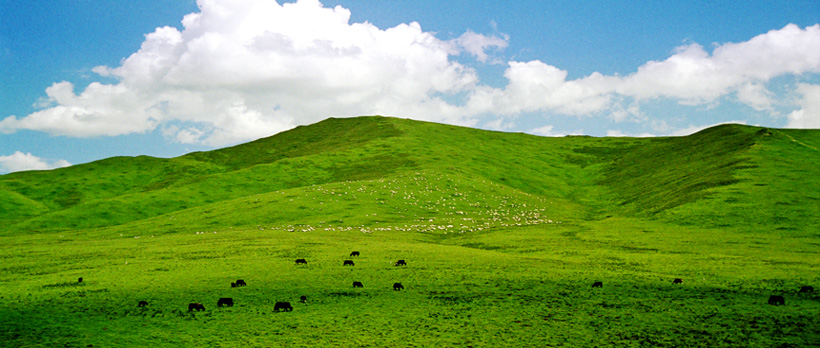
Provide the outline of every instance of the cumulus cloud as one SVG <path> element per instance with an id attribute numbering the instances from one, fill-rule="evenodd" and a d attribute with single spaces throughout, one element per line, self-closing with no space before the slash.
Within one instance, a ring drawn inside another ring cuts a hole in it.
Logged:
<path id="1" fill-rule="evenodd" d="M 317 0 L 305 0 L 283 4 L 267 0 L 239 0 L 233 1 L 199 0 L 200 12 L 184 16 L 182 31 L 169 27 L 159 28 L 147 35 L 139 51 L 124 60 L 119 67 L 97 67 L 92 70 L 99 75 L 119 79 L 115 84 L 93 83 L 77 94 L 69 82 L 56 83 L 46 91 L 51 106 L 22 118 L 8 117 L 0 123 L 3 132 L 30 129 L 74 137 L 107 136 L 151 131 L 163 124 L 165 134 L 175 129 L 179 132 L 170 136 L 178 141 L 221 145 L 268 135 L 301 124 L 313 123 L 329 116 L 353 116 L 365 114 L 392 114 L 451 123 L 470 125 L 476 121 L 441 99 L 442 95 L 454 94 L 471 88 L 479 81 L 474 70 L 450 59 L 460 49 L 422 30 L 417 22 L 382 30 L 369 23 L 350 23 L 350 12 L 342 7 L 326 8 Z M 461 48 L 483 60 L 485 48 L 504 46 L 503 40 L 469 32 L 457 40 Z M 176 123 L 184 123 L 186 127 L 170 127 Z"/>
<path id="2" fill-rule="evenodd" d="M 494 35 L 492 36 L 487 36 L 470 31 L 467 31 L 457 39 L 453 40 L 454 44 L 463 49 L 467 52 L 476 57 L 479 62 L 486 62 L 488 59 L 487 51 L 489 48 L 502 49 L 507 47 L 509 38 L 505 35 L 503 38 Z"/>
<path id="3" fill-rule="evenodd" d="M 754 107 L 766 106 L 766 101 L 761 102 L 761 97 L 767 94 L 762 85 L 777 76 L 789 74 L 820 73 L 820 24 L 802 29 L 795 25 L 790 24 L 781 29 L 759 35 L 746 42 L 724 44 L 716 47 L 710 56 L 701 45 L 693 44 L 679 47 L 674 55 L 662 62 L 651 61 L 639 68 L 637 72 L 625 77 L 617 89 L 618 93 L 642 99 L 664 97 L 679 99 L 682 103 L 693 104 L 700 104 L 712 102 L 718 98 L 741 89 L 744 94 L 741 98 L 741 102 L 747 102 Z M 753 91 L 754 97 L 747 93 Z M 756 90 L 750 91 L 750 86 Z"/>
<path id="4" fill-rule="evenodd" d="M 12 116 L 0 121 L 0 130 L 7 133 L 19 129 L 28 129 L 44 131 L 54 135 L 62 135 L 82 137 L 101 135 L 111 136 L 144 132 L 153 128 L 162 116 L 158 110 L 154 109 L 139 110 L 146 106 L 134 91 L 123 85 L 107 85 L 96 82 L 90 84 L 81 95 L 75 95 L 73 83 L 59 82 L 46 89 L 47 101 L 43 104 L 50 105 L 46 109 L 33 113 L 21 119 Z"/>
<path id="5" fill-rule="evenodd" d="M 33 155 L 30 153 L 23 153 L 17 150 L 14 154 L 6 156 L 0 156 L 0 172 L 12 172 L 30 170 L 44 170 L 70 166 L 71 164 L 64 160 L 48 161 Z"/>
<path id="6" fill-rule="evenodd" d="M 561 135 L 557 134 L 553 131 L 554 127 L 555 126 L 549 125 L 545 125 L 547 126 L 544 126 L 532 129 L 526 133 L 543 136 L 559 136 Z"/>
<path id="7" fill-rule="evenodd" d="M 797 88 L 797 92 L 801 97 L 798 102 L 801 108 L 792 112 L 788 116 L 788 122 L 786 127 L 791 128 L 820 128 L 820 85 L 806 84 L 799 84 Z"/>
<path id="8" fill-rule="evenodd" d="M 480 113 L 518 114 L 525 112 L 541 111 L 545 110 L 570 115 L 581 115 L 601 111 L 611 106 L 612 91 L 617 78 L 609 77 L 596 73 L 580 79 L 572 80 L 566 80 L 568 72 L 537 60 L 527 62 L 510 62 L 504 74 L 508 81 L 508 85 L 503 89 L 480 87 L 476 88 L 468 103 L 469 112 Z"/>
<path id="9" fill-rule="evenodd" d="M 622 130 L 607 130 L 606 135 L 608 137 L 653 137 L 657 136 L 657 135 L 649 133 L 629 134 L 624 133 Z"/>
<path id="10" fill-rule="evenodd" d="M 686 105 L 708 105 L 729 94 L 736 93 L 737 100 L 757 110 L 770 110 L 773 102 L 765 84 L 775 77 L 787 74 L 799 75 L 820 73 L 820 24 L 803 29 L 791 24 L 779 30 L 774 30 L 740 43 L 729 43 L 717 46 L 710 55 L 701 45 L 695 43 L 678 47 L 670 57 L 662 61 L 650 61 L 638 68 L 636 72 L 623 76 L 605 76 L 597 72 L 576 80 L 567 80 L 568 72 L 538 60 L 523 62 L 510 62 L 505 74 L 509 82 L 505 89 L 479 87 L 473 92 L 469 105 L 472 112 L 495 112 L 509 114 L 538 111 L 572 115 L 588 115 L 607 111 L 614 120 L 622 120 L 642 114 L 635 107 L 643 101 L 660 98 L 669 98 Z"/>
<path id="11" fill-rule="evenodd" d="M 739 101 L 749 106 L 758 111 L 763 111 L 772 110 L 772 106 L 773 102 L 771 97 L 772 93 L 765 88 L 761 83 L 747 83 L 737 87 L 737 97 Z"/>
<path id="12" fill-rule="evenodd" d="M 547 126 L 538 127 L 525 132 L 530 134 L 548 137 L 562 137 L 570 135 L 584 135 L 584 130 L 576 130 L 568 132 L 557 132 L 554 130 L 554 126 L 550 125 L 545 125 Z"/>
<path id="13" fill-rule="evenodd" d="M 304 0 L 282 4 L 268 0 L 198 0 L 199 12 L 188 14 L 182 20 L 182 30 L 166 26 L 146 35 L 140 49 L 116 67 L 101 66 L 92 69 L 98 75 L 117 80 L 111 84 L 95 82 L 78 92 L 70 82 L 57 82 L 46 90 L 47 99 L 43 109 L 22 117 L 8 116 L 0 122 L 0 132 L 9 133 L 26 129 L 73 137 L 110 136 L 159 130 L 172 141 L 219 146 L 254 139 L 332 116 L 389 115 L 468 126 L 482 124 L 505 129 L 518 114 L 531 113 L 608 117 L 615 121 L 653 122 L 640 108 L 643 102 L 658 98 L 669 98 L 685 105 L 711 105 L 729 97 L 756 110 L 770 111 L 779 98 L 767 89 L 767 83 L 776 76 L 820 73 L 820 24 L 802 29 L 794 24 L 759 35 L 745 42 L 716 45 L 711 53 L 695 42 L 679 47 L 665 60 L 648 62 L 629 75 L 592 74 L 571 80 L 567 71 L 538 60 L 507 62 L 505 87 L 497 88 L 482 84 L 475 69 L 452 58 L 466 52 L 480 62 L 497 62 L 489 53 L 507 48 L 509 37 L 467 32 L 455 39 L 443 41 L 414 22 L 381 29 L 370 23 L 350 23 L 351 12 L 343 7 L 326 8 L 317 0 Z M 818 119 L 811 87 L 801 87 L 797 90 L 805 96 L 798 104 L 801 109 L 789 115 L 790 125 L 808 125 Z"/>
<path id="14" fill-rule="evenodd" d="M 499 118 L 494 120 L 491 120 L 483 124 L 483 128 L 491 130 L 502 131 L 513 129 L 515 127 L 515 123 L 511 121 L 504 118 Z"/>

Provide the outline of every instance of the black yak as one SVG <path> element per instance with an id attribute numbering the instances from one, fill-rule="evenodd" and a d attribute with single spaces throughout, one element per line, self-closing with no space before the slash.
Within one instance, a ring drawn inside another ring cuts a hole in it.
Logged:
<path id="1" fill-rule="evenodd" d="M 406 260 L 398 260 L 395 264 L 395 266 L 405 266 L 407 265 L 405 261 Z"/>
<path id="2" fill-rule="evenodd" d="M 304 295 L 302 295 L 301 297 L 300 295 L 300 300 L 302 303 L 306 303 L 307 299 L 308 298 Z"/>
<path id="3" fill-rule="evenodd" d="M 604 284 L 600 281 L 597 281 L 592 284 L 593 289 L 595 287 L 602 287 L 603 285 Z"/>
<path id="4" fill-rule="evenodd" d="M 306 266 L 307 262 L 306 259 L 296 259 L 295 262 L 297 265 L 301 264 L 305 264 Z"/>
<path id="5" fill-rule="evenodd" d="M 350 253 L 350 257 L 355 257 L 353 256 L 357 257 L 360 256 L 360 252 L 358 251 L 354 251 Z"/>
<path id="6" fill-rule="evenodd" d="M 78 278 L 78 283 L 82 283 L 83 282 L 83 278 L 81 277 Z"/>
<path id="7" fill-rule="evenodd" d="M 809 293 L 814 292 L 814 288 L 811 286 L 802 286 L 799 292 L 802 293 Z"/>
<path id="8" fill-rule="evenodd" d="M 244 280 L 240 279 L 239 279 L 235 282 L 236 286 L 236 287 L 247 286 L 246 282 Z"/>
<path id="9" fill-rule="evenodd" d="M 220 298 L 218 301 L 217 306 L 220 307 L 226 306 L 231 307 L 234 305 L 234 302 L 232 298 Z"/>
<path id="10" fill-rule="evenodd" d="M 351 260 L 346 260 L 343 262 L 343 266 L 355 266 L 354 262 Z"/>
<path id="11" fill-rule="evenodd" d="M 405 289 L 401 283 L 394 283 L 393 286 L 393 290 L 397 291 Z"/>
<path id="12" fill-rule="evenodd" d="M 353 287 L 356 288 L 363 288 L 363 284 L 362 283 L 358 281 L 354 281 L 353 283 Z"/>
<path id="13" fill-rule="evenodd" d="M 191 312 L 195 310 L 198 311 L 204 311 L 205 309 L 204 305 L 200 303 L 190 303 L 188 306 L 188 311 Z"/>
<path id="14" fill-rule="evenodd" d="M 288 311 L 292 311 L 293 309 L 289 302 L 276 302 L 274 307 L 274 311 L 278 312 L 281 310 Z"/>
<path id="15" fill-rule="evenodd" d="M 148 304 L 148 302 L 143 300 L 138 302 L 138 307 L 146 307 Z"/>
<path id="16" fill-rule="evenodd" d="M 680 284 L 684 281 L 680 278 L 675 278 L 672 283 L 675 284 Z"/>
<path id="17" fill-rule="evenodd" d="M 768 304 L 773 305 L 785 305 L 785 300 L 783 296 L 777 295 L 771 295 L 768 300 Z"/>

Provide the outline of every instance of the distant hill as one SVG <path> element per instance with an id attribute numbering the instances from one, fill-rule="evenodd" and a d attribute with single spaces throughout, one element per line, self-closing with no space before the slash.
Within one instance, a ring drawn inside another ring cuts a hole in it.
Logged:
<path id="1" fill-rule="evenodd" d="M 219 224 L 232 226 L 266 224 L 292 225 L 314 221 L 342 225 L 375 223 L 381 221 L 414 223 L 424 216 L 437 215 L 456 221 L 455 217 L 431 209 L 433 204 L 447 198 L 457 202 L 449 207 L 472 219 L 483 201 L 497 199 L 497 206 L 525 206 L 545 210 L 552 219 L 588 221 L 623 216 L 660 220 L 675 224 L 738 228 L 751 231 L 779 231 L 783 233 L 815 233 L 820 219 L 820 131 L 775 129 L 723 124 L 685 137 L 640 138 L 546 137 L 489 131 L 403 119 L 375 116 L 326 120 L 241 145 L 167 159 L 144 157 L 117 157 L 55 170 L 19 172 L 0 176 L 0 206 L 3 234 L 116 227 L 155 230 L 196 229 Z M 328 193 L 373 187 L 388 180 L 372 198 L 327 199 Z M 363 215 L 383 213 L 376 219 L 363 219 Z M 432 186 L 417 186 L 419 180 L 429 180 Z M 271 205 L 253 205 L 262 199 Z M 181 222 L 169 225 L 170 216 Z"/>

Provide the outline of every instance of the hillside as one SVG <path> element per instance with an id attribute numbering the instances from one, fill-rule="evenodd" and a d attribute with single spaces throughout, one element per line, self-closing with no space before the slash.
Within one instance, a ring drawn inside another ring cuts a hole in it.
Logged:
<path id="1" fill-rule="evenodd" d="M 0 341 L 4 347 L 195 347 L 429 347 L 610 347 L 816 347 L 820 341 L 820 295 L 806 287 L 820 287 L 820 172 L 820 131 L 769 129 L 737 125 L 717 126 L 685 137 L 643 138 L 544 137 L 487 131 L 386 117 L 361 117 L 328 120 L 237 146 L 173 158 L 119 157 L 48 171 L 21 172 L 0 176 Z M 290 302 L 293 311 L 278 312 L 277 302 Z M 204 311 L 187 310 L 192 303 L 202 303 Z M 782 297 L 784 303 L 768 304 L 771 295 Z M 221 298 L 230 298 L 234 306 L 218 306 Z M 233 287 L 241 278 L 248 286 Z"/>
<path id="2" fill-rule="evenodd" d="M 386 117 L 364 117 L 328 120 L 241 145 L 213 151 L 193 153 L 177 158 L 119 157 L 57 170 L 15 173 L 0 176 L 0 193 L 3 197 L 3 222 L 6 231 L 38 231 L 115 226 L 199 207 L 228 212 L 238 198 L 334 183 L 404 177 L 420 172 L 499 185 L 518 193 L 535 195 L 554 202 L 550 208 L 558 218 L 588 220 L 615 215 L 665 219 L 676 223 L 742 227 L 772 226 L 787 230 L 800 230 L 818 222 L 820 210 L 820 162 L 815 131 L 776 130 L 737 125 L 722 125 L 685 137 L 655 138 L 600 138 L 578 137 L 550 138 L 487 131 Z M 753 220 L 746 217 L 748 209 L 756 211 Z"/>

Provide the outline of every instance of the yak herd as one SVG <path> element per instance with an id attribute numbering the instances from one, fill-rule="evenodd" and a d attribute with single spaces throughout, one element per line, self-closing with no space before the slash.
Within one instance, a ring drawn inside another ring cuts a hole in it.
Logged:
<path id="1" fill-rule="evenodd" d="M 274 309 L 275 312 L 284 311 L 292 311 L 294 307 L 288 302 L 275 302 Z M 771 295 L 768 300 L 768 304 L 773 305 L 785 305 L 785 298 L 781 295 Z M 217 307 L 232 307 L 234 304 L 233 298 L 220 298 L 217 302 Z M 188 312 L 199 311 L 204 311 L 206 307 L 201 303 L 190 303 L 188 306 Z M 239 279 L 231 284 L 231 288 L 248 286 L 244 279 Z M 811 286 L 802 286 L 798 293 L 813 293 L 815 289 Z M 405 289 L 402 284 L 397 282 L 393 284 L 393 290 L 398 291 Z M 359 281 L 353 281 L 353 288 L 364 288 L 363 283 Z M 406 260 L 399 260 L 394 263 L 394 266 L 407 266 Z M 603 282 L 599 281 L 595 281 L 592 285 L 593 288 L 603 288 Z M 307 265 L 306 259 L 295 259 L 296 265 Z M 352 260 L 343 260 L 343 266 L 356 266 Z M 142 300 L 138 302 L 138 307 L 142 308 L 148 306 L 148 301 Z M 671 284 L 682 284 L 684 281 L 680 278 L 675 278 Z M 352 251 L 349 256 L 356 257 L 360 256 L 360 251 Z M 303 294 L 300 298 L 300 302 L 307 303 L 307 297 Z M 82 283 L 84 278 L 79 278 L 77 283 Z"/>
<path id="2" fill-rule="evenodd" d="M 771 295 L 768 300 L 768 304 L 773 305 L 785 305 L 785 298 L 781 295 Z M 802 286 L 798 293 L 810 293 L 814 292 L 814 288 L 811 286 Z M 595 281 L 592 285 L 593 288 L 603 288 L 603 282 L 599 281 Z M 674 284 L 682 284 L 683 280 L 680 278 L 676 278 L 671 282 Z"/>
<path id="3" fill-rule="evenodd" d="M 276 302 L 274 305 L 274 311 L 277 312 L 284 311 L 288 312 L 293 310 L 292 305 L 288 302 Z M 222 297 L 217 302 L 217 307 L 231 307 L 235 304 L 233 298 L 226 298 Z M 188 312 L 201 311 L 206 310 L 204 305 L 201 303 L 190 303 L 188 306 Z M 231 283 L 232 288 L 248 286 L 244 279 L 239 279 Z M 295 265 L 307 265 L 308 263 L 306 259 L 301 258 L 295 260 Z M 400 283 L 393 283 L 393 290 L 398 291 L 403 290 L 404 286 Z M 353 288 L 363 288 L 364 286 L 362 282 L 358 281 L 353 281 Z M 406 260 L 399 260 L 394 263 L 395 266 L 407 266 Z M 355 266 L 354 262 L 351 260 L 345 260 L 342 266 Z M 148 306 L 148 302 L 143 300 L 138 302 L 138 307 L 142 308 Z M 307 303 L 307 295 L 300 295 L 300 303 Z M 350 257 L 356 257 L 360 256 L 360 251 L 354 251 L 350 253 Z M 82 282 L 82 278 L 79 278 L 78 282 Z"/>

